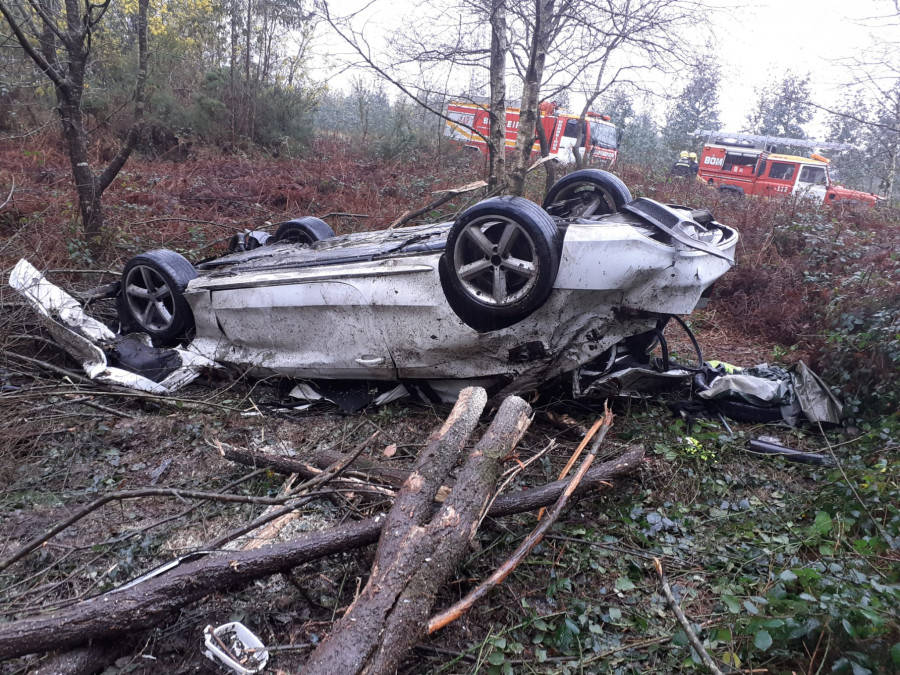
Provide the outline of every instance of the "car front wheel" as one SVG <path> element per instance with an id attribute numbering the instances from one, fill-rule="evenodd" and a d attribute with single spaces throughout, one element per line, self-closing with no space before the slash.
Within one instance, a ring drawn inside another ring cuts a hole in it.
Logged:
<path id="1" fill-rule="evenodd" d="M 145 332 L 158 344 L 167 344 L 187 335 L 194 327 L 193 314 L 183 293 L 189 281 L 199 276 L 193 266 L 181 255 L 171 250 L 159 249 L 135 256 L 125 266 L 122 276 L 122 288 L 119 300 L 119 314 L 124 332 Z"/>
<path id="2" fill-rule="evenodd" d="M 463 322 L 478 331 L 485 332 L 506 328 L 524 319 L 544 303 L 551 292 L 559 267 L 559 232 L 552 218 L 534 203 L 520 197 L 496 197 L 481 202 L 465 211 L 450 229 L 440 268 L 441 281 L 450 306 Z"/>
<path id="3" fill-rule="evenodd" d="M 281 223 L 272 237 L 269 243 L 275 243 L 286 241 L 307 246 L 321 240 L 330 238 L 335 236 L 333 229 L 326 223 L 320 219 L 313 217 L 305 217 Z"/>

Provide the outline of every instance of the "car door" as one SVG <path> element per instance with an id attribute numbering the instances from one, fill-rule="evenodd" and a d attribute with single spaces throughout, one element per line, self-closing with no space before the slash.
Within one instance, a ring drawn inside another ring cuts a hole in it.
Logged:
<path id="1" fill-rule="evenodd" d="M 797 164 L 790 162 L 769 159 L 767 167 L 763 175 L 757 179 L 758 192 L 761 196 L 772 197 L 785 196 L 792 193 L 794 182 L 797 176 Z"/>
<path id="2" fill-rule="evenodd" d="M 819 202 L 824 202 L 827 189 L 827 178 L 826 171 L 824 166 L 805 165 L 801 167 L 795 190 L 799 194 Z"/>
<path id="3" fill-rule="evenodd" d="M 382 334 L 375 320 L 370 304 L 349 277 L 339 279 L 309 280 L 282 278 L 277 281 L 261 279 L 244 283 L 242 287 L 211 289 L 211 303 L 219 328 L 226 338 L 232 353 L 228 360 L 303 377 L 394 379 L 396 373 Z"/>

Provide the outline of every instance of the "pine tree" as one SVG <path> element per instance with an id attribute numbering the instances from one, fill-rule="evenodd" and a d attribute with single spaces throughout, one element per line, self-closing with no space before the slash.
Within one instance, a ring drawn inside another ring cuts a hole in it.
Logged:
<path id="1" fill-rule="evenodd" d="M 826 137 L 826 141 L 856 146 L 833 156 L 830 171 L 833 179 L 849 187 L 871 191 L 877 186 L 866 146 L 870 145 L 871 130 L 867 123 L 868 112 L 863 97 L 859 92 L 853 92 L 845 95 L 834 114 L 830 114 L 826 121 L 828 131 Z"/>
<path id="2" fill-rule="evenodd" d="M 693 135 L 694 130 L 707 129 L 717 130 L 721 128 L 719 105 L 719 89 L 721 78 L 721 69 L 711 54 L 707 54 L 699 58 L 689 71 L 687 83 L 679 95 L 675 97 L 667 108 L 665 125 L 662 132 L 665 145 L 669 152 L 674 154 L 682 150 L 693 149 L 699 152 L 699 142 Z"/>
<path id="3" fill-rule="evenodd" d="M 809 74 L 801 75 L 788 71 L 780 81 L 773 81 L 757 92 L 758 99 L 755 110 L 747 116 L 748 125 L 745 130 L 751 133 L 778 137 L 807 138 L 803 126 L 811 121 L 814 112 L 810 105 Z M 791 148 L 779 148 L 783 153 Z"/>

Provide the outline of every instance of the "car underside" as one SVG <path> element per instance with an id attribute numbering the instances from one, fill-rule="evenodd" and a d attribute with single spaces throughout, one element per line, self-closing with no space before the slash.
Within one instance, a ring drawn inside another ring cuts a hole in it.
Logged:
<path id="1" fill-rule="evenodd" d="M 194 265 L 172 251 L 153 251 L 136 257 L 125 266 L 119 297 L 120 333 L 87 338 L 108 358 L 107 367 L 141 372 L 124 353 L 141 352 L 142 362 L 154 363 L 146 350 L 156 350 L 168 365 L 149 378 L 161 387 L 175 372 L 220 366 L 257 377 L 276 375 L 295 379 L 422 383 L 440 399 L 450 399 L 463 387 L 476 381 L 495 394 L 519 393 L 563 376 L 572 376 L 576 396 L 592 389 L 585 373 L 605 374 L 621 355 L 644 356 L 669 316 L 688 314 L 704 301 L 710 286 L 732 266 L 738 232 L 715 221 L 709 213 L 637 199 L 610 173 L 589 169 L 562 178 L 540 206 L 522 198 L 502 197 L 481 201 L 451 222 L 337 236 L 321 221 L 310 217 L 284 223 L 273 238 L 232 240 L 232 248 L 250 248 Z M 47 280 L 23 268 L 10 283 L 40 307 L 50 291 L 38 291 Z M 57 306 L 42 309 L 55 324 L 65 323 Z"/>

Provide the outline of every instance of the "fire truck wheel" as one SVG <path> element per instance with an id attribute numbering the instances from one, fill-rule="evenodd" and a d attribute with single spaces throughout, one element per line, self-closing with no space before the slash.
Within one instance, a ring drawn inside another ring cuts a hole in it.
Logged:
<path id="1" fill-rule="evenodd" d="M 556 224 L 548 214 L 531 201 L 518 197 L 495 197 L 481 202 L 466 210 L 450 229 L 445 250 L 439 265 L 440 279 L 449 305 L 462 321 L 479 332 L 488 332 L 508 327 L 526 318 L 543 304 L 551 292 L 559 268 L 560 235 Z"/>
<path id="2" fill-rule="evenodd" d="M 171 250 L 159 249 L 135 256 L 126 265 L 122 273 L 121 292 L 117 299 L 117 308 L 124 333 L 140 331 L 150 336 L 157 345 L 171 344 L 176 340 L 185 336 L 194 329 L 194 318 L 190 307 L 184 296 L 184 291 L 189 281 L 198 277 L 194 267 L 181 255 Z"/>
<path id="3" fill-rule="evenodd" d="M 562 218 L 594 216 L 618 212 L 624 204 L 632 201 L 632 195 L 623 182 L 616 176 L 606 171 L 595 169 L 586 169 L 571 173 L 555 183 L 548 192 L 542 206 L 550 215 Z"/>
<path id="4" fill-rule="evenodd" d="M 336 236 L 329 224 L 315 217 L 304 217 L 282 223 L 278 227 L 275 234 L 271 238 L 270 242 L 275 243 L 286 241 L 302 245 L 309 245 L 315 242 Z"/>

